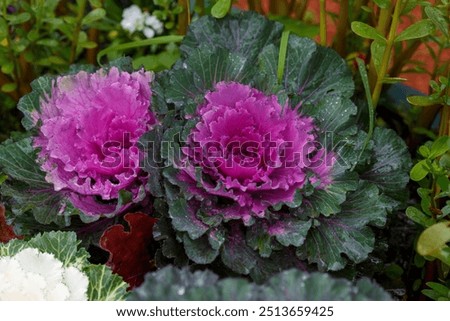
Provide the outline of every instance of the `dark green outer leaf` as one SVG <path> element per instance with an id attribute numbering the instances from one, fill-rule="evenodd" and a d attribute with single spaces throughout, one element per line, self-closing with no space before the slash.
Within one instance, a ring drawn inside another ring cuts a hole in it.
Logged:
<path id="1" fill-rule="evenodd" d="M 373 152 L 373 160 L 371 165 L 362 173 L 361 178 L 365 180 L 373 183 L 387 196 L 400 203 L 405 201 L 408 195 L 405 187 L 409 180 L 408 173 L 411 167 L 411 159 L 405 142 L 392 130 L 377 127 L 374 131 L 373 138 L 374 143 Z"/>
<path id="2" fill-rule="evenodd" d="M 317 46 L 312 40 L 306 38 L 302 38 L 292 35 L 289 39 L 287 50 L 287 55 L 284 75 L 283 80 L 283 86 L 290 95 L 298 96 L 297 100 L 303 104 L 313 104 L 330 95 L 336 95 L 348 98 L 352 96 L 354 87 L 351 73 L 347 66 L 346 62 L 334 51 L 330 49 Z M 276 61 L 278 61 L 278 54 L 279 50 L 278 46 L 272 45 L 268 45 L 262 52 L 260 58 L 260 68 L 263 73 L 267 74 L 272 83 L 277 77 Z M 275 57 L 277 58 L 274 62 L 270 62 Z"/>
<path id="3" fill-rule="evenodd" d="M 203 236 L 197 239 L 193 240 L 187 234 L 183 234 L 183 242 L 186 254 L 191 260 L 198 264 L 209 264 L 213 262 L 219 254 L 219 250 L 212 247 L 209 242 L 207 236 Z"/>
<path id="4" fill-rule="evenodd" d="M 209 16 L 202 17 L 193 24 L 191 24 L 189 31 L 182 42 L 180 49 L 182 53 L 182 58 L 189 57 L 200 45 L 211 48 L 222 48 L 253 61 L 265 46 L 270 43 L 278 41 L 282 31 L 282 25 L 276 22 L 270 21 L 255 13 L 247 11 L 231 15 L 219 20 Z"/>
<path id="5" fill-rule="evenodd" d="M 162 178 L 161 169 L 161 158 L 160 154 L 161 146 L 162 129 L 159 125 L 151 131 L 143 135 L 140 139 L 140 141 L 145 149 L 146 154 L 144 153 L 145 156 L 143 161 L 145 170 L 149 173 L 148 188 L 151 194 L 156 197 L 162 197 L 164 193 L 162 189 L 161 182 Z"/>
<path id="6" fill-rule="evenodd" d="M 77 212 L 67 200 L 64 194 L 55 192 L 53 186 L 45 181 L 45 174 L 40 169 L 36 161 L 37 152 L 32 146 L 32 138 L 26 138 L 17 142 L 7 142 L 0 146 L 0 158 L 1 170 L 9 176 L 9 179 L 1 185 L 1 192 L 3 196 L 11 197 L 12 201 L 12 205 L 13 213 L 18 216 L 25 215 L 26 212 L 31 211 L 38 222 L 43 224 L 56 223 L 61 226 L 66 226 L 70 224 L 69 216 Z"/>
<path id="7" fill-rule="evenodd" d="M 311 226 L 311 221 L 302 221 L 297 219 L 291 218 L 293 219 L 284 219 L 280 222 L 280 226 L 283 230 L 283 232 L 275 236 L 277 241 L 281 243 L 285 247 L 292 245 L 296 247 L 302 245 Z"/>
<path id="8" fill-rule="evenodd" d="M 376 284 L 367 279 L 362 279 L 354 284 L 347 280 L 333 278 L 326 274 L 318 273 L 309 273 L 293 269 L 282 272 L 274 276 L 267 282 L 261 285 L 257 285 L 240 278 L 227 278 L 219 280 L 215 274 L 208 270 L 191 272 L 186 268 L 180 270 L 169 266 L 158 271 L 147 274 L 143 285 L 132 292 L 127 299 L 135 301 L 178 301 L 182 300 L 197 301 L 230 301 L 256 300 L 269 301 L 284 301 L 293 300 L 297 301 L 320 300 L 332 301 L 337 300 L 391 300 L 391 296 Z"/>
<path id="9" fill-rule="evenodd" d="M 164 256 L 168 258 L 173 259 L 175 264 L 181 266 L 186 265 L 189 261 L 182 244 L 178 241 L 172 226 L 169 217 L 164 216 L 158 220 L 153 229 L 153 236 L 156 241 L 161 241 L 162 245 L 161 247 L 161 251 Z"/>
<path id="10" fill-rule="evenodd" d="M 183 107 L 183 114 L 194 114 L 198 105 L 204 101 L 204 95 L 213 88 L 215 84 L 221 81 L 234 81 L 248 83 L 257 70 L 250 60 L 246 57 L 231 53 L 223 49 L 219 49 L 213 50 L 204 48 L 202 49 L 195 49 L 191 52 L 189 57 L 182 63 L 177 64 L 173 70 L 170 79 L 170 85 L 166 90 L 167 103 L 174 103 L 176 107 Z"/>
<path id="11" fill-rule="evenodd" d="M 255 265 L 259 256 L 258 253 L 253 250 L 246 244 L 245 239 L 243 232 L 239 230 L 239 225 L 232 226 L 233 229 L 227 236 L 226 240 L 223 246 L 221 253 L 221 258 L 224 264 L 232 270 L 238 273 L 243 274 L 249 274 L 251 270 Z"/>
<path id="12" fill-rule="evenodd" d="M 335 271 L 343 269 L 348 261 L 340 255 L 342 253 L 349 255 L 351 260 L 359 263 L 363 261 L 373 249 L 374 243 L 374 236 L 370 228 L 366 227 L 360 229 L 350 226 L 342 224 L 339 219 L 323 219 L 319 220 L 320 224 L 317 228 L 311 229 L 305 243 L 307 257 L 310 263 L 317 263 L 320 271 L 331 270 Z"/>
<path id="13" fill-rule="evenodd" d="M 33 115 L 33 112 L 37 112 L 40 111 L 40 100 L 45 99 L 46 95 L 50 95 L 52 85 L 53 77 L 44 76 L 39 78 L 35 80 L 31 83 L 32 92 L 24 96 L 19 100 L 17 108 L 25 115 L 22 121 L 22 124 L 26 130 L 29 130 L 36 126 L 37 120 Z"/>
<path id="14" fill-rule="evenodd" d="M 7 174 L 10 177 L 28 184 L 37 188 L 48 188 L 49 185 L 45 182 L 45 174 L 40 169 L 36 161 L 37 151 L 32 146 L 32 138 L 26 138 L 17 142 L 8 142 L 0 146 L 0 162 L 3 172 Z"/>
<path id="15" fill-rule="evenodd" d="M 172 220 L 172 224 L 177 231 L 187 232 L 190 238 L 193 240 L 197 239 L 203 235 L 210 228 L 202 222 L 196 217 L 196 213 L 193 209 L 189 207 L 185 199 L 180 198 L 171 205 L 169 210 L 169 214 Z"/>
<path id="16" fill-rule="evenodd" d="M 327 95 L 317 104 L 306 104 L 300 109 L 300 113 L 314 117 L 315 123 L 322 132 L 331 133 L 340 133 L 355 125 L 352 116 L 357 114 L 357 108 L 349 98 L 343 98 L 342 96 L 332 95 Z"/>
<path id="17" fill-rule="evenodd" d="M 305 251 L 310 263 L 317 263 L 320 270 L 339 270 L 345 267 L 346 263 L 346 259 L 340 255 L 344 255 L 354 262 L 359 263 L 366 259 L 369 253 L 373 250 L 374 240 L 374 236 L 367 224 L 384 225 L 386 218 L 386 209 L 390 207 L 389 201 L 379 195 L 379 190 L 375 185 L 365 182 L 359 184 L 357 191 L 350 193 L 345 201 L 341 206 L 341 212 L 329 218 L 318 218 L 319 225 L 311 228 L 305 243 L 305 247 L 299 252 Z"/>
<path id="18" fill-rule="evenodd" d="M 185 296 L 189 296 L 189 292 L 196 288 L 205 288 L 217 283 L 219 277 L 210 271 L 197 271 L 192 273 L 186 268 L 180 270 L 170 266 L 168 266 L 154 273 L 149 273 L 146 275 L 144 284 L 132 292 L 128 299 L 133 301 L 138 300 L 154 301 L 155 300 L 170 300 L 175 301 L 182 300 L 186 300 Z M 199 299 L 203 299 L 201 292 Z"/>

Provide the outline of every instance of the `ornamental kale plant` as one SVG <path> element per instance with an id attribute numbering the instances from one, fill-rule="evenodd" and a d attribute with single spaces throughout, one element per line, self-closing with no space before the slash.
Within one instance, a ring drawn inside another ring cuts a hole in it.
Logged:
<path id="1" fill-rule="evenodd" d="M 258 90 L 236 82 L 221 82 L 216 84 L 213 90 L 205 95 L 205 104 L 198 108 L 199 121 L 189 134 L 187 143 L 181 150 L 187 155 L 182 160 L 180 173 L 178 177 L 192 194 L 203 195 L 206 199 L 209 195 L 223 197 L 236 200 L 231 204 L 221 207 L 213 207 L 208 211 L 211 215 L 222 214 L 225 219 L 242 219 L 245 225 L 254 217 L 263 217 L 269 206 L 293 202 L 296 191 L 302 188 L 308 180 L 318 189 L 322 189 L 330 183 L 329 171 L 333 161 L 324 159 L 324 148 L 320 149 L 313 143 L 317 141 L 314 131 L 313 118 L 300 116 L 298 111 L 290 108 L 287 104 L 282 107 L 275 95 L 267 96 Z M 196 187 L 196 168 L 200 168 L 212 180 L 202 182 L 202 187 Z"/>
<path id="2" fill-rule="evenodd" d="M 383 301 L 391 300 L 391 296 L 375 283 L 365 278 L 361 279 L 354 283 L 344 279 L 333 278 L 323 273 L 309 273 L 293 269 L 282 272 L 274 276 L 261 286 L 242 278 L 229 278 L 219 279 L 218 275 L 208 270 L 191 272 L 188 268 L 178 269 L 172 266 L 168 266 L 156 272 L 148 273 L 142 286 L 132 291 L 128 299 L 138 301 L 154 301 L 165 300 L 178 301 L 182 300 L 191 301 L 258 301 L 319 301 L 350 300 L 354 301 L 373 300 Z"/>
<path id="3" fill-rule="evenodd" d="M 387 213 L 402 206 L 407 196 L 404 191 L 411 162 L 405 144 L 392 130 L 376 128 L 371 137 L 356 124 L 358 109 L 351 100 L 354 88 L 352 78 L 345 62 L 332 50 L 318 46 L 311 40 L 291 35 L 282 37 L 281 26 L 253 13 L 246 12 L 230 15 L 220 20 L 204 17 L 193 23 L 181 46 L 182 57 L 170 71 L 159 74 L 154 87 L 154 110 L 165 118 L 142 139 L 152 142 L 146 162 L 151 194 L 162 199 L 155 204 L 168 204 L 167 212 L 160 206 L 161 218 L 154 228 L 154 238 L 163 242 L 161 254 L 180 265 L 189 263 L 210 264 L 217 269 L 250 275 L 254 280 L 262 280 L 279 271 L 291 267 L 306 268 L 306 264 L 316 264 L 320 271 L 342 269 L 349 263 L 359 263 L 365 260 L 374 247 L 375 239 L 372 227 L 383 227 Z"/>
<path id="4" fill-rule="evenodd" d="M 112 274 L 111 270 L 104 265 L 95 265 L 88 262 L 89 254 L 85 249 L 79 247 L 80 243 L 77 238 L 75 233 L 59 231 L 39 234 L 27 241 L 14 239 L 5 244 L 0 244 L 0 300 L 104 300 L 123 300 L 126 296 L 126 284 L 119 276 Z"/>
<path id="5" fill-rule="evenodd" d="M 9 141 L 0 147 L 0 162 L 4 171 L 10 178 L 2 187 L 2 194 L 11 197 L 16 204 L 14 210 L 17 215 L 21 215 L 30 209 L 39 223 L 56 222 L 67 226 L 67 216 L 76 213 L 81 214 L 87 220 L 94 220 L 103 215 L 115 215 L 122 212 L 131 204 L 140 202 L 146 198 L 145 184 L 148 175 L 140 169 L 141 153 L 136 145 L 140 136 L 155 124 L 156 120 L 150 109 L 152 73 L 141 70 L 134 72 L 128 67 L 126 62 L 120 62 L 122 70 L 115 66 L 92 73 L 83 70 L 56 78 L 42 77 L 32 83 L 33 92 L 23 97 L 19 103 L 19 108 L 25 115 L 23 125 L 33 135 L 17 141 Z"/>

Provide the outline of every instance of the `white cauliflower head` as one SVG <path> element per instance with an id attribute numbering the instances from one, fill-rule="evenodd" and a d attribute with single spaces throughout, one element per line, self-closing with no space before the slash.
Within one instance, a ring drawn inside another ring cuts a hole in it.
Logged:
<path id="1" fill-rule="evenodd" d="M 0 257 L 0 301 L 5 300 L 55 300 L 59 301 L 74 300 L 78 301 L 87 300 L 87 292 L 89 281 L 86 275 L 74 267 L 64 267 L 61 261 L 55 258 L 54 254 L 43 253 L 33 248 L 27 248 L 22 250 L 13 256 Z"/>

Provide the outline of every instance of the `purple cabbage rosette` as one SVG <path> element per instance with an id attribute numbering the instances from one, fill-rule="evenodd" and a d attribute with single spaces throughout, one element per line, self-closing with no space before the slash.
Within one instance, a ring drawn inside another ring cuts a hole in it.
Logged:
<path id="1" fill-rule="evenodd" d="M 375 248 L 374 228 L 384 226 L 388 212 L 402 206 L 407 196 L 400 193 L 407 183 L 410 160 L 406 147 L 400 138 L 391 130 L 376 128 L 371 138 L 356 122 L 357 108 L 351 99 L 354 89 L 352 77 L 345 62 L 333 50 L 317 46 L 313 41 L 291 34 L 288 41 L 285 68 L 281 79 L 276 76 L 282 26 L 253 13 L 243 11 L 219 20 L 206 16 L 193 23 L 181 46 L 181 58 L 170 71 L 159 74 L 154 88 L 154 107 L 165 119 L 144 137 L 150 144 L 145 168 L 150 174 L 150 191 L 158 199 L 155 206 L 161 216 L 154 230 L 154 237 L 162 243 L 159 258 L 160 265 L 171 259 L 177 264 L 211 264 L 217 270 L 249 275 L 256 280 L 262 280 L 279 271 L 292 267 L 325 270 L 341 270 L 347 265 L 363 262 Z"/>
<path id="2" fill-rule="evenodd" d="M 82 70 L 66 75 L 54 78 L 48 77 L 39 78 L 32 83 L 33 92 L 23 97 L 19 104 L 19 108 L 25 115 L 23 122 L 25 128 L 35 135 L 2 146 L 0 157 L 10 154 L 17 163 L 12 166 L 5 166 L 4 170 L 11 178 L 11 184 L 2 185 L 2 195 L 9 195 L 18 202 L 16 210 L 19 216 L 31 209 L 37 222 L 47 224 L 53 222 L 66 226 L 70 215 L 79 214 L 84 221 L 91 221 L 103 216 L 111 216 L 121 213 L 132 205 L 144 201 L 147 197 L 146 187 L 149 174 L 142 170 L 143 154 L 138 146 L 140 137 L 157 123 L 151 108 L 151 85 L 153 74 L 144 70 L 132 71 L 125 63 L 89 72 Z M 14 184 L 17 180 L 22 184 Z"/>

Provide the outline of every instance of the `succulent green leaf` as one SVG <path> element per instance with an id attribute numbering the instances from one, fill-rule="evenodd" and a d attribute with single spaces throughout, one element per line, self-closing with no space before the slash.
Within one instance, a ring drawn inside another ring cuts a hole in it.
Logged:
<path id="1" fill-rule="evenodd" d="M 4 93 L 9 93 L 14 91 L 15 89 L 16 91 L 17 85 L 16 83 L 8 83 L 1 86 L 1 91 L 6 92 Z"/>
<path id="2" fill-rule="evenodd" d="M 434 220 L 418 209 L 414 207 L 411 206 L 406 209 L 406 215 L 413 221 L 425 227 L 428 227 L 434 224 Z"/>
<path id="3" fill-rule="evenodd" d="M 355 21 L 351 23 L 351 28 L 353 32 L 360 36 L 364 38 L 377 40 L 380 41 L 386 41 L 385 37 L 374 28 L 371 26 L 365 23 L 357 21 Z"/>
<path id="4" fill-rule="evenodd" d="M 437 98 L 430 96 L 409 96 L 407 99 L 409 103 L 415 106 L 420 106 L 424 107 L 429 106 L 440 104 L 442 100 L 442 98 L 438 97 Z"/>
<path id="5" fill-rule="evenodd" d="M 415 164 L 411 170 L 410 175 L 411 179 L 415 181 L 420 181 L 426 177 L 429 173 L 430 172 L 429 168 L 427 164 L 427 160 L 422 160 Z"/>
<path id="6" fill-rule="evenodd" d="M 404 30 L 395 38 L 395 41 L 398 42 L 406 40 L 416 39 L 421 38 L 427 36 L 431 34 L 435 31 L 435 26 L 433 22 L 429 19 L 425 19 L 415 23 Z"/>
<path id="7" fill-rule="evenodd" d="M 381 65 L 382 59 L 384 52 L 386 49 L 386 43 L 383 41 L 376 40 L 371 43 L 371 56 L 372 56 L 375 68 L 378 75 Z"/>
<path id="8" fill-rule="evenodd" d="M 447 21 L 440 10 L 434 7 L 430 6 L 426 6 L 425 9 L 425 13 L 442 33 L 449 37 L 448 23 Z"/>
<path id="9" fill-rule="evenodd" d="M 12 25 L 22 24 L 22 23 L 26 22 L 31 19 L 31 14 L 27 12 L 22 12 L 22 13 L 15 15 L 17 14 L 11 15 L 6 15 L 6 20 Z"/>
<path id="10" fill-rule="evenodd" d="M 92 23 L 102 19 L 106 16 L 106 12 L 105 9 L 101 8 L 96 8 L 88 13 L 82 20 L 82 24 L 84 25 L 88 25 L 92 24 Z"/>
<path id="11" fill-rule="evenodd" d="M 383 9 L 385 9 L 390 5 L 391 1 L 389 0 L 374 0 L 374 1 L 377 5 L 378 6 Z"/>
<path id="12" fill-rule="evenodd" d="M 216 18 L 220 18 L 218 19 L 225 17 L 226 15 L 229 11 L 230 10 L 232 1 L 230 0 L 218 0 L 211 9 L 211 15 Z"/>
<path id="13" fill-rule="evenodd" d="M 435 140 L 431 146 L 431 152 L 429 158 L 435 158 L 440 156 L 450 150 L 450 137 L 446 136 L 442 136 Z"/>
<path id="14" fill-rule="evenodd" d="M 437 258 L 444 262 L 446 264 L 450 266 L 450 251 L 446 250 L 448 247 L 446 243 L 450 242 L 450 222 L 445 221 L 443 222 L 437 223 L 427 228 L 420 236 L 417 243 L 417 251 L 420 255 L 425 256 L 429 256 Z"/>

